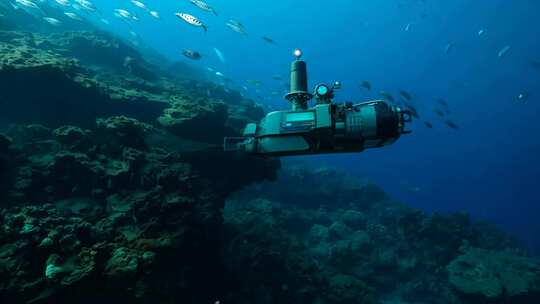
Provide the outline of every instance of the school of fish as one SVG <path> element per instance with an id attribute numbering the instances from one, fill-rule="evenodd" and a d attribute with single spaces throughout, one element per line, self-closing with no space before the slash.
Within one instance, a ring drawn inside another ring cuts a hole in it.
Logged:
<path id="1" fill-rule="evenodd" d="M 106 25 L 110 24 L 96 5 L 89 0 L 15 0 L 9 3 L 14 10 L 22 10 L 34 15 L 38 15 L 49 26 L 58 27 L 62 25 L 64 21 L 51 16 L 47 16 L 42 6 L 52 4 L 64 10 L 64 17 L 70 21 L 83 21 L 88 18 L 88 14 L 96 14 L 98 20 Z M 131 36 L 141 39 L 132 28 L 130 23 L 140 21 L 139 13 L 143 12 L 158 21 L 163 17 L 159 12 L 150 8 L 144 2 L 137 0 L 130 0 L 132 7 L 128 8 L 115 8 L 111 14 L 128 24 Z M 412 116 L 421 121 L 425 127 L 431 129 L 435 126 L 432 121 L 422 118 L 416 104 L 418 99 L 416 95 L 410 93 L 404 89 L 398 89 L 396 96 L 388 90 L 378 90 L 381 97 L 391 103 L 398 104 L 410 112 Z M 247 92 L 252 91 L 257 98 L 264 99 L 281 96 L 287 92 L 289 85 L 281 75 L 273 75 L 271 78 L 279 83 L 280 89 L 273 89 L 266 87 L 260 80 L 250 79 L 237 85 L 237 89 Z M 450 104 L 442 98 L 434 96 L 431 100 L 433 104 L 427 106 L 447 127 L 458 130 L 458 126 L 451 118 L 452 111 Z M 172 13 L 181 23 L 201 29 L 205 32 L 209 30 L 207 24 L 198 16 L 185 12 L 180 11 Z M 203 13 L 210 13 L 218 17 L 216 9 L 204 0 L 180 0 L 190 4 Z M 236 33 L 247 37 L 248 33 L 245 27 L 239 20 L 229 19 L 222 25 Z M 190 60 L 198 61 L 204 57 L 199 51 L 187 48 L 178 52 Z M 223 86 L 234 83 L 232 79 L 228 78 L 222 73 L 207 66 L 208 71 L 219 78 Z M 512 50 L 512 45 L 504 45 L 496 53 L 496 58 L 500 61 L 510 55 Z M 443 48 L 445 56 L 452 56 L 457 49 L 456 43 L 448 42 Z M 212 47 L 214 54 L 223 65 L 227 62 L 224 53 L 216 47 Z M 420 21 L 415 21 L 406 24 L 403 28 L 404 32 L 410 33 L 414 32 Z M 530 94 L 527 90 L 523 90 L 516 95 L 516 101 L 524 102 L 529 98 Z M 363 80 L 358 83 L 360 88 L 368 92 L 372 91 L 373 85 L 367 80 Z M 264 35 L 259 37 L 265 42 L 272 45 L 276 45 L 276 41 L 271 37 Z M 488 29 L 480 28 L 476 34 L 480 39 L 488 34 Z M 540 71 L 540 61 L 532 60 L 529 65 L 534 69 Z M 420 20 L 428 18 L 428 14 L 424 13 L 420 16 Z M 269 91 L 262 95 L 263 89 Z M 1 18 L 5 14 L 0 14 Z"/>

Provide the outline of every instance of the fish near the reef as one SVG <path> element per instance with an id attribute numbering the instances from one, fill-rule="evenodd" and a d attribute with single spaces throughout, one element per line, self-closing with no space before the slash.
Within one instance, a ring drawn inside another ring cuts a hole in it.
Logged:
<path id="1" fill-rule="evenodd" d="M 203 28 L 204 31 L 207 32 L 207 26 L 200 20 L 194 16 L 189 14 L 183 13 L 176 13 L 175 16 L 176 16 L 185 22 L 196 27 L 200 27 Z"/>
<path id="2" fill-rule="evenodd" d="M 91 2 L 87 0 L 75 0 L 79 5 L 80 7 L 88 11 L 93 12 L 97 11 L 99 12 L 96 6 Z"/>
<path id="3" fill-rule="evenodd" d="M 371 91 L 372 86 L 371 85 L 369 82 L 364 80 L 364 82 L 363 80 L 360 84 L 361 87 L 363 87 L 368 90 Z"/>
<path id="4" fill-rule="evenodd" d="M 160 19 L 160 16 L 158 12 L 156 11 L 150 11 L 149 13 L 152 17 L 156 19 Z"/>
<path id="5" fill-rule="evenodd" d="M 71 19 L 79 21 L 80 21 L 84 20 L 76 14 L 71 12 L 65 12 L 64 14 Z"/>
<path id="6" fill-rule="evenodd" d="M 453 50 L 454 49 L 454 45 L 453 43 L 449 43 L 445 48 L 445 53 L 446 55 L 450 54 Z"/>
<path id="7" fill-rule="evenodd" d="M 407 91 L 403 90 L 400 90 L 400 95 L 408 101 L 411 101 L 412 99 L 411 93 L 410 95 Z"/>
<path id="8" fill-rule="evenodd" d="M 437 115 L 441 117 L 445 117 L 445 115 L 443 111 L 439 109 L 435 109 L 434 111 Z"/>
<path id="9" fill-rule="evenodd" d="M 138 21 L 138 17 L 134 15 L 128 11 L 124 9 L 115 9 L 114 11 L 114 15 L 119 18 L 126 20 L 131 20 Z"/>
<path id="10" fill-rule="evenodd" d="M 507 45 L 505 46 L 499 51 L 497 56 L 500 60 L 504 58 L 508 53 L 510 51 L 511 47 L 510 45 Z"/>
<path id="11" fill-rule="evenodd" d="M 131 3 L 136 6 L 144 10 L 148 11 L 148 9 L 145 4 L 140 1 L 135 0 L 131 0 Z"/>
<path id="12" fill-rule="evenodd" d="M 405 103 L 405 107 L 407 111 L 408 110 L 413 117 L 417 119 L 420 119 L 420 116 L 418 111 L 416 107 L 413 105 L 409 103 Z"/>
<path id="13" fill-rule="evenodd" d="M 196 51 L 188 49 L 185 50 L 181 53 L 186 57 L 193 60 L 198 60 L 202 57 L 200 53 Z"/>
<path id="14" fill-rule="evenodd" d="M 388 92 L 384 91 L 380 91 L 379 94 L 389 101 L 394 102 L 395 102 L 395 98 Z"/>
<path id="15" fill-rule="evenodd" d="M 233 20 L 229 20 L 226 24 L 227 28 L 228 27 L 235 32 L 236 32 L 243 35 L 247 35 L 247 34 L 243 26 L 240 22 Z"/>
<path id="16" fill-rule="evenodd" d="M 264 36 L 263 35 L 262 39 L 267 42 L 271 44 L 275 44 L 275 41 L 271 38 Z"/>
<path id="17" fill-rule="evenodd" d="M 50 17 L 45 17 L 42 19 L 51 25 L 56 26 L 62 25 L 61 24 L 61 23 L 58 19 Z"/>
<path id="18" fill-rule="evenodd" d="M 15 4 L 12 4 L 12 6 L 16 9 L 20 8 L 18 7 L 21 6 L 27 8 L 36 9 L 41 11 L 41 10 L 37 4 L 31 1 L 27 0 L 15 0 Z"/>
<path id="19" fill-rule="evenodd" d="M 70 0 L 55 0 L 56 3 L 60 5 L 65 7 L 69 7 L 71 5 L 69 1 Z"/>
<path id="20" fill-rule="evenodd" d="M 449 120 L 445 120 L 444 123 L 449 127 L 456 130 L 460 128 L 453 122 Z"/>
<path id="21" fill-rule="evenodd" d="M 225 63 L 226 63 L 226 59 L 224 55 L 218 48 L 214 48 L 214 51 L 216 55 L 220 61 L 220 62 Z"/>
<path id="22" fill-rule="evenodd" d="M 409 24 L 411 23 L 407 24 L 404 30 L 405 32 L 409 32 L 411 28 L 411 24 Z"/>
<path id="23" fill-rule="evenodd" d="M 440 98 L 434 98 L 435 101 L 442 105 L 446 107 L 448 107 L 448 104 L 444 99 Z"/>
<path id="24" fill-rule="evenodd" d="M 190 0 L 191 3 L 202 10 L 213 13 L 213 14 L 217 16 L 218 15 L 216 11 L 209 5 L 205 2 L 201 0 Z"/>
<path id="25" fill-rule="evenodd" d="M 524 100 L 528 99 L 529 95 L 529 93 L 525 91 L 523 92 L 522 92 L 518 95 L 517 99 L 520 101 L 526 101 Z"/>

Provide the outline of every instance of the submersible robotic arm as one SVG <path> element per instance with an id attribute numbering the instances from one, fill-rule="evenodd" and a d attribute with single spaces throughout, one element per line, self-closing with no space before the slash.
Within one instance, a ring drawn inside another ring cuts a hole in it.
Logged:
<path id="1" fill-rule="evenodd" d="M 333 104 L 334 90 L 342 86 L 338 81 L 331 87 L 323 84 L 317 85 L 313 94 L 307 91 L 308 82 L 306 62 L 301 60 L 302 53 L 298 48 L 295 52 L 296 61 L 292 61 L 290 75 L 290 91 L 285 97 L 292 105 L 292 109 L 288 111 L 277 111 L 269 113 L 261 120 L 259 124 L 251 123 L 246 126 L 243 133 L 243 137 L 224 138 L 224 151 L 239 151 L 251 154 L 274 156 L 281 156 L 326 153 L 353 152 L 359 152 L 369 148 L 381 147 L 394 143 L 402 134 L 411 133 L 405 130 L 405 124 L 411 121 L 411 114 L 407 111 L 381 100 L 370 101 L 357 104 Z M 308 108 L 308 103 L 314 96 L 317 102 L 314 107 Z"/>

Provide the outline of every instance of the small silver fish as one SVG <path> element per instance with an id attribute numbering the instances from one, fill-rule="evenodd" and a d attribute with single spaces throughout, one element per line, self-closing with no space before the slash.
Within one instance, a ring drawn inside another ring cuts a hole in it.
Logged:
<path id="1" fill-rule="evenodd" d="M 247 34 L 242 24 L 241 23 L 234 20 L 229 20 L 226 24 L 227 27 L 236 32 L 243 35 L 247 35 Z"/>
<path id="2" fill-rule="evenodd" d="M 410 23 L 408 24 L 407 24 L 405 28 L 405 32 L 409 32 L 411 28 L 412 25 Z"/>
<path id="3" fill-rule="evenodd" d="M 478 32 L 478 36 L 480 36 L 480 37 L 484 35 L 486 32 L 486 30 L 484 29 L 480 29 Z"/>
<path id="4" fill-rule="evenodd" d="M 149 13 L 152 17 L 156 19 L 160 19 L 160 16 L 158 12 L 156 11 L 150 11 Z"/>
<path id="5" fill-rule="evenodd" d="M 15 3 L 28 8 L 36 9 L 40 9 L 38 5 L 31 1 L 27 0 L 15 0 Z"/>
<path id="6" fill-rule="evenodd" d="M 225 57 L 221 51 L 219 49 L 215 48 L 214 49 L 214 53 L 215 51 L 216 55 L 218 58 L 222 63 L 226 63 L 226 61 Z"/>
<path id="7" fill-rule="evenodd" d="M 524 92 L 526 91 L 522 92 L 518 95 L 518 99 L 519 101 L 523 101 L 527 99 L 529 96 L 528 92 Z"/>
<path id="8" fill-rule="evenodd" d="M 70 4 L 69 0 L 55 0 L 56 3 L 62 6 L 63 6 L 67 7 L 71 5 Z"/>
<path id="9" fill-rule="evenodd" d="M 511 47 L 510 45 L 507 45 L 503 47 L 498 53 L 498 55 L 497 55 L 499 59 L 503 59 L 507 54 L 510 51 Z"/>
<path id="10" fill-rule="evenodd" d="M 204 23 L 194 16 L 191 15 L 186 13 L 176 13 L 175 16 L 176 16 L 184 21 L 189 24 L 194 26 L 203 28 L 204 31 L 207 32 L 207 27 Z"/>
<path id="11" fill-rule="evenodd" d="M 244 25 L 240 22 L 236 20 L 232 20 L 232 19 L 227 22 L 229 23 L 236 26 L 240 27 L 244 27 Z"/>
<path id="12" fill-rule="evenodd" d="M 119 18 L 127 20 L 132 20 L 137 21 L 138 19 L 137 17 L 128 11 L 124 9 L 115 9 L 114 11 L 114 15 Z"/>
<path id="13" fill-rule="evenodd" d="M 65 12 L 64 14 L 68 17 L 74 20 L 80 21 L 84 20 L 76 14 L 71 12 Z"/>
<path id="14" fill-rule="evenodd" d="M 191 3 L 201 9 L 208 12 L 211 12 L 217 16 L 217 12 L 209 5 L 205 2 L 201 0 L 190 0 Z"/>
<path id="15" fill-rule="evenodd" d="M 139 1 L 133 0 L 131 0 L 131 3 L 136 6 L 144 10 L 147 10 L 148 12 L 148 9 L 145 4 Z"/>
<path id="16" fill-rule="evenodd" d="M 454 49 L 454 44 L 450 43 L 446 46 L 445 50 L 445 54 L 449 55 L 448 54 Z"/>
<path id="17" fill-rule="evenodd" d="M 61 22 L 57 19 L 50 17 L 44 17 L 43 20 L 50 24 L 54 26 L 58 26 L 61 25 Z"/>
<path id="18" fill-rule="evenodd" d="M 75 0 L 79 5 L 80 7 L 91 12 L 93 12 L 98 11 L 98 10 L 93 3 L 87 0 Z"/>

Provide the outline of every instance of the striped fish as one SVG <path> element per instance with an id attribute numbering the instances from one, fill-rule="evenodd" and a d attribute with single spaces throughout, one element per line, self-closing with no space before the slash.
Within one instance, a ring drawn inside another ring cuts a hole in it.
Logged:
<path id="1" fill-rule="evenodd" d="M 207 26 L 201 21 L 197 18 L 189 14 L 183 13 L 176 13 L 175 15 L 187 23 L 194 26 L 203 28 L 206 33 L 207 30 Z"/>
<path id="2" fill-rule="evenodd" d="M 205 11 L 214 13 L 217 17 L 217 12 L 209 5 L 205 2 L 201 0 L 190 0 L 191 3 L 201 9 Z"/>

